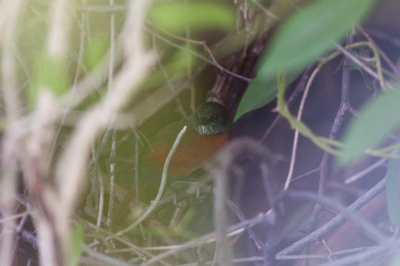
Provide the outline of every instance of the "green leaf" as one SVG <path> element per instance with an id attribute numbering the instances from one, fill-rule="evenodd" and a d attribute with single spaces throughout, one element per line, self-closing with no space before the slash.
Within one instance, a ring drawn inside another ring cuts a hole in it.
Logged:
<path id="1" fill-rule="evenodd" d="M 34 104 L 41 90 L 46 89 L 51 91 L 58 96 L 63 94 L 67 90 L 68 86 L 68 79 L 65 64 L 62 60 L 58 60 L 51 57 L 45 53 L 40 56 L 36 59 L 34 79 L 32 86 L 29 89 L 28 95 L 30 103 Z"/>
<path id="2" fill-rule="evenodd" d="M 387 167 L 386 176 L 386 196 L 388 213 L 390 221 L 394 225 L 400 225 L 400 167 L 400 161 L 396 159 L 390 159 Z"/>
<path id="3" fill-rule="evenodd" d="M 371 8 L 375 0 L 320 0 L 300 10 L 283 24 L 274 37 L 268 50 L 261 58 L 257 75 L 247 90 L 239 106 L 235 120 L 247 112 L 267 104 L 275 98 L 276 88 L 270 84 L 271 80 L 282 71 L 290 75 L 294 76 L 333 47 L 334 43 L 341 40 L 351 28 L 363 18 Z"/>
<path id="4" fill-rule="evenodd" d="M 289 19 L 279 30 L 272 43 L 270 48 L 263 58 L 263 63 L 258 74 L 275 76 L 283 70 L 287 72 L 296 71 L 303 68 L 321 56 L 334 46 L 335 42 L 340 41 L 351 29 L 353 25 L 359 23 L 371 8 L 375 0 L 320 0 L 302 9 Z"/>
<path id="5" fill-rule="evenodd" d="M 259 78 L 252 81 L 242 97 L 242 98 L 236 112 L 234 120 L 235 122 L 239 118 L 246 113 L 250 111 L 261 107 L 265 105 L 275 99 L 277 91 L 277 87 L 276 80 L 272 79 L 268 80 L 268 79 Z"/>
<path id="6" fill-rule="evenodd" d="M 391 131 L 400 123 L 400 83 L 398 83 L 393 90 L 382 93 L 376 100 L 373 100 L 366 104 L 358 117 L 351 124 L 345 133 L 344 138 L 344 147 L 339 159 L 339 165 L 345 165 L 361 157 L 368 148 L 372 148 L 386 138 Z"/>
<path id="7" fill-rule="evenodd" d="M 157 25 L 163 29 L 177 34 L 184 33 L 188 28 L 195 31 L 198 30 L 210 29 L 229 30 L 234 26 L 235 20 L 235 11 L 230 7 L 220 2 L 208 1 L 197 1 L 185 3 L 182 1 L 172 1 L 168 2 L 161 2 L 154 5 L 151 9 L 149 15 L 150 19 Z"/>
<path id="8" fill-rule="evenodd" d="M 250 111 L 261 107 L 267 104 L 275 99 L 277 95 L 277 82 L 275 77 L 270 77 L 262 76 L 253 80 L 243 95 L 235 115 L 234 122 L 241 117 L 241 116 Z M 298 76 L 301 72 L 293 72 L 286 75 L 286 82 L 289 83 L 293 82 Z"/>
<path id="9" fill-rule="evenodd" d="M 69 266 L 74 266 L 79 265 L 79 262 L 82 251 L 83 240 L 84 238 L 84 233 L 83 226 L 80 224 L 76 224 L 73 229 L 71 235 L 71 240 L 69 252 Z"/>

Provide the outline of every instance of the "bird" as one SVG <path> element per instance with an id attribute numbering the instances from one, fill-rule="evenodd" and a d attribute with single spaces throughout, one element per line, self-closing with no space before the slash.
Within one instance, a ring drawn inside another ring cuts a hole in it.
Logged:
<path id="1" fill-rule="evenodd" d="M 200 107 L 199 110 L 187 119 L 181 120 L 165 127 L 158 132 L 152 143 L 152 145 L 156 151 L 144 153 L 141 158 L 150 164 L 145 167 L 151 166 L 160 172 L 162 168 L 168 153 L 179 131 L 186 124 L 189 126 L 181 141 L 169 165 L 169 175 L 175 177 L 186 176 L 196 169 L 202 166 L 206 160 L 214 155 L 216 151 L 224 145 L 228 139 L 229 135 L 228 126 L 229 128 L 229 113 L 222 105 L 212 102 L 207 102 Z M 144 167 L 142 170 L 145 171 Z"/>
<path id="2" fill-rule="evenodd" d="M 153 199 L 157 193 L 161 178 L 163 166 L 168 154 L 177 135 L 184 125 L 187 125 L 187 129 L 180 142 L 170 162 L 168 170 L 168 180 L 183 178 L 189 176 L 191 173 L 200 168 L 220 149 L 227 143 L 230 137 L 230 129 L 231 121 L 229 111 L 222 104 L 214 102 L 206 102 L 201 105 L 199 109 L 186 119 L 182 119 L 163 128 L 157 133 L 151 143 L 154 150 L 147 149 L 139 154 L 139 192 L 140 200 L 147 203 Z M 118 221 L 135 197 L 135 190 L 128 193 L 122 201 L 117 212 L 115 221 Z"/>

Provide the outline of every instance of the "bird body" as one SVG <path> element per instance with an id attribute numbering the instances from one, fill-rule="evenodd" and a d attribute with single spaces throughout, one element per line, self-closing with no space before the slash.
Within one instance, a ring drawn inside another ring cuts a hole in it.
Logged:
<path id="1" fill-rule="evenodd" d="M 179 144 L 169 165 L 168 175 L 174 177 L 187 176 L 193 171 L 203 166 L 205 162 L 215 154 L 229 139 L 229 131 L 216 135 L 201 135 L 191 126 L 189 126 Z M 179 121 L 163 129 L 156 137 L 152 144 L 154 151 L 149 151 L 142 154 L 141 161 L 145 162 L 146 167 L 153 167 L 160 175 L 158 179 L 160 178 L 164 163 L 171 148 L 175 137 L 179 131 L 186 124 L 181 121 Z M 142 174 L 145 174 L 145 167 L 143 168 Z M 147 177 L 142 175 L 141 179 L 145 179 Z"/>
<path id="2" fill-rule="evenodd" d="M 203 104 L 196 113 L 187 119 L 180 120 L 161 129 L 156 135 L 152 141 L 153 151 L 148 149 L 140 155 L 139 176 L 140 180 L 144 185 L 149 184 L 153 185 L 159 183 L 163 167 L 168 154 L 177 135 L 184 125 L 188 127 L 175 152 L 169 165 L 168 172 L 169 179 L 174 178 L 187 176 L 195 170 L 203 166 L 205 162 L 213 156 L 229 139 L 229 124 L 230 124 L 228 111 L 221 105 L 213 102 Z"/>
<path id="3" fill-rule="evenodd" d="M 187 176 L 197 169 L 203 166 L 218 150 L 224 146 L 229 139 L 229 115 L 227 109 L 216 103 L 206 103 L 188 119 L 184 119 L 171 124 L 161 129 L 155 136 L 151 143 L 152 149 L 145 149 L 139 156 L 139 196 L 142 201 L 147 202 L 153 199 L 158 189 L 164 164 L 168 154 L 177 135 L 184 125 L 188 127 L 175 152 L 169 165 L 168 172 L 168 179 L 181 178 Z M 130 192 L 125 198 L 120 205 L 120 209 L 126 209 L 129 204 L 135 197 L 135 192 Z M 118 217 L 124 211 L 119 211 Z"/>

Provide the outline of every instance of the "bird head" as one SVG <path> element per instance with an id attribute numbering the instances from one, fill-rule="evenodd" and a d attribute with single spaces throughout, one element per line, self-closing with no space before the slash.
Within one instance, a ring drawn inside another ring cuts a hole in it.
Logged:
<path id="1" fill-rule="evenodd" d="M 202 135 L 218 135 L 223 133 L 227 131 L 230 124 L 229 113 L 227 109 L 221 105 L 217 103 L 213 102 L 208 102 L 201 105 L 198 111 L 192 115 L 191 120 L 192 123 L 197 132 Z"/>

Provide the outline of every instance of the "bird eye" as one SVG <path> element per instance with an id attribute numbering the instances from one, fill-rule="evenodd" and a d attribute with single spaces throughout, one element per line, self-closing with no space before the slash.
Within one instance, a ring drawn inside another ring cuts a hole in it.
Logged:
<path id="1" fill-rule="evenodd" d="M 210 117 L 210 121 L 218 121 L 219 119 L 219 115 L 215 114 L 212 114 Z"/>

